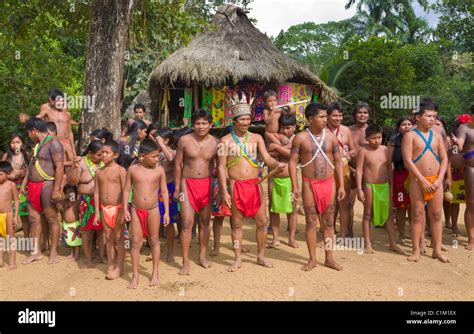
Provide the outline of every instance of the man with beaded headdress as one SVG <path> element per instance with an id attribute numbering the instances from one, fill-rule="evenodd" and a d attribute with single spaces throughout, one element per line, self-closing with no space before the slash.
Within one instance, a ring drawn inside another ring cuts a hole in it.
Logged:
<path id="1" fill-rule="evenodd" d="M 267 231 L 266 206 L 261 185 L 258 176 L 259 169 L 257 155 L 260 155 L 262 159 L 267 165 L 280 171 L 287 165 L 280 163 L 269 155 L 262 137 L 248 131 L 251 121 L 251 108 L 244 95 L 240 102 L 236 96 L 231 102 L 231 109 L 234 126 L 232 132 L 221 139 L 218 150 L 218 175 L 221 193 L 221 199 L 231 208 L 232 216 L 231 225 L 233 246 L 235 255 L 235 260 L 228 269 L 229 272 L 235 272 L 241 267 L 242 235 L 242 228 L 245 218 L 254 218 L 256 225 L 257 251 L 257 263 L 270 269 L 273 265 L 265 258 L 264 254 Z M 227 188 L 227 175 L 229 179 L 229 192 Z"/>

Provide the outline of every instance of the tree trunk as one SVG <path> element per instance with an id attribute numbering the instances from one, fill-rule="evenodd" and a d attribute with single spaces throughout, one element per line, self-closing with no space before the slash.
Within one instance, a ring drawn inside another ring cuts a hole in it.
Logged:
<path id="1" fill-rule="evenodd" d="M 98 128 L 105 127 L 114 134 L 114 138 L 118 138 L 120 134 L 121 104 L 123 77 L 124 55 L 127 33 L 133 10 L 137 0 L 95 0 L 92 5 L 92 20 L 89 38 L 89 46 L 86 61 L 86 68 L 84 90 L 85 98 L 96 103 L 83 108 L 81 117 L 80 140 L 81 152 L 89 142 L 89 133 Z"/>

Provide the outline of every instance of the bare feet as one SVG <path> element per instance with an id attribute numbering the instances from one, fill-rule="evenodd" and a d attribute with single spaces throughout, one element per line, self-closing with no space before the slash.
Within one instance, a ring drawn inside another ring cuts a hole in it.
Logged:
<path id="1" fill-rule="evenodd" d="M 93 265 L 92 261 L 86 260 L 84 262 L 84 268 L 86 268 L 91 269 L 89 268 L 94 268 L 94 263 Z"/>
<path id="2" fill-rule="evenodd" d="M 337 271 L 342 271 L 343 269 L 343 267 L 339 265 L 333 260 L 328 260 L 326 259 L 324 266 L 328 267 L 329 268 L 333 269 Z"/>
<path id="3" fill-rule="evenodd" d="M 457 226 L 456 224 L 454 227 L 453 225 L 452 232 L 452 236 L 454 237 L 458 237 L 460 236 L 460 232 L 458 227 Z"/>
<path id="4" fill-rule="evenodd" d="M 54 255 L 50 254 L 49 258 L 47 263 L 50 264 L 55 264 L 59 263 L 59 260 L 57 254 Z"/>
<path id="5" fill-rule="evenodd" d="M 404 249 L 399 245 L 397 244 L 392 244 L 394 245 L 390 245 L 389 248 L 390 250 L 403 255 L 406 255 L 406 253 Z"/>
<path id="6" fill-rule="evenodd" d="M 278 249 L 281 244 L 279 241 L 273 241 L 266 247 L 270 249 L 274 248 L 277 249 Z"/>
<path id="7" fill-rule="evenodd" d="M 150 287 L 154 287 L 159 285 L 159 278 L 157 277 L 152 277 L 152 279 L 150 281 L 149 285 Z"/>
<path id="8" fill-rule="evenodd" d="M 273 266 L 267 259 L 263 257 L 263 258 L 258 257 L 257 260 L 257 264 L 258 264 L 267 268 L 273 268 Z"/>
<path id="9" fill-rule="evenodd" d="M 214 247 L 211 251 L 210 254 L 211 257 L 215 257 L 219 255 L 220 251 L 219 248 Z"/>
<path id="10" fill-rule="evenodd" d="M 204 257 L 198 259 L 198 264 L 202 267 L 206 269 L 210 268 L 211 266 L 211 264 L 207 261 L 208 260 Z"/>
<path id="11" fill-rule="evenodd" d="M 241 260 L 239 259 L 240 260 L 236 260 L 231 264 L 232 265 L 228 267 L 227 271 L 230 272 L 236 272 L 240 267 L 241 269 Z"/>
<path id="12" fill-rule="evenodd" d="M 295 248 L 299 248 L 299 244 L 294 240 L 293 241 L 289 241 L 288 244 L 290 247 Z"/>
<path id="13" fill-rule="evenodd" d="M 433 250 L 432 258 L 437 259 L 440 261 L 444 263 L 449 263 L 449 259 L 445 256 L 444 256 L 440 253 L 438 253 L 434 251 Z"/>
<path id="14" fill-rule="evenodd" d="M 175 262 L 174 254 L 172 253 L 168 253 L 167 256 L 167 262 L 170 263 Z"/>
<path id="15" fill-rule="evenodd" d="M 419 252 L 415 252 L 407 258 L 408 261 L 413 262 L 419 262 L 420 258 L 420 254 Z"/>
<path id="16" fill-rule="evenodd" d="M 447 245 L 446 247 L 445 245 L 441 244 L 441 246 L 440 246 L 442 251 L 448 251 Z M 433 248 L 432 242 L 428 247 L 431 248 Z"/>
<path id="17" fill-rule="evenodd" d="M 38 261 L 42 259 L 42 255 L 31 255 L 22 262 L 24 264 L 28 264 L 33 262 Z"/>
<path id="18" fill-rule="evenodd" d="M 179 271 L 178 274 L 181 275 L 190 275 L 190 270 L 189 263 L 187 264 L 183 264 L 183 265 Z"/>
<path id="19" fill-rule="evenodd" d="M 118 267 L 106 275 L 106 279 L 110 280 L 114 280 L 120 277 L 122 273 L 121 272 L 119 268 Z"/>
<path id="20" fill-rule="evenodd" d="M 373 254 L 375 253 L 370 244 L 368 244 L 364 249 L 364 253 L 367 254 Z"/>
<path id="21" fill-rule="evenodd" d="M 301 269 L 301 270 L 305 271 L 309 271 L 313 269 L 317 266 L 317 264 L 315 260 L 313 261 L 314 260 L 309 260 L 307 264 L 304 265 Z"/>
<path id="22" fill-rule="evenodd" d="M 138 277 L 132 276 L 132 278 L 127 288 L 130 289 L 136 289 L 138 285 Z"/>
<path id="23" fill-rule="evenodd" d="M 13 263 L 10 263 L 8 270 L 9 271 L 11 271 L 17 269 L 17 267 L 16 262 L 11 262 Z"/>

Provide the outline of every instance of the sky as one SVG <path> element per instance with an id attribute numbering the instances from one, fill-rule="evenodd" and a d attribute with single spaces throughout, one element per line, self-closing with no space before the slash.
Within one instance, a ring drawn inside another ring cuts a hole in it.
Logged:
<path id="1" fill-rule="evenodd" d="M 331 21 L 338 21 L 352 17 L 356 13 L 355 6 L 347 10 L 344 8 L 347 0 L 254 0 L 249 6 L 251 10 L 249 17 L 257 19 L 257 28 L 261 31 L 269 36 L 277 36 L 281 30 L 287 30 L 290 26 L 306 22 L 325 23 Z M 417 15 L 426 18 L 431 27 L 437 26 L 437 17 L 433 12 L 425 13 L 421 7 L 415 1 L 413 6 Z"/>

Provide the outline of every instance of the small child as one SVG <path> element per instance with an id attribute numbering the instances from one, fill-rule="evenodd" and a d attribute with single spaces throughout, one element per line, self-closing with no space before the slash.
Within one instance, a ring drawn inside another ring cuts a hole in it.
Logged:
<path id="1" fill-rule="evenodd" d="M 79 212 L 80 203 L 79 196 L 77 192 L 77 187 L 72 185 L 64 185 L 63 190 L 65 197 L 61 207 L 61 214 L 63 221 L 62 225 L 63 229 L 64 239 L 67 246 L 71 248 L 71 253 L 68 258 L 78 261 L 80 258 L 80 247 L 82 244 L 82 228 L 80 220 Z"/>
<path id="2" fill-rule="evenodd" d="M 174 135 L 171 129 L 166 128 L 155 131 L 155 139 L 161 151 L 159 158 L 159 162 L 165 172 L 167 183 L 167 187 L 169 195 L 169 208 L 170 224 L 166 225 L 165 232 L 167 243 L 167 262 L 175 262 L 174 255 L 175 224 L 179 224 L 179 218 L 178 203 L 172 199 L 175 191 L 174 172 L 174 161 L 176 152 L 169 146 L 173 144 Z M 160 224 L 164 225 L 164 219 L 165 209 L 163 195 L 161 191 L 159 191 Z"/>
<path id="3" fill-rule="evenodd" d="M 373 254 L 374 252 L 371 246 L 370 235 L 370 220 L 374 226 L 386 226 L 390 244 L 389 249 L 400 254 L 405 254 L 405 251 L 395 242 L 395 230 L 391 205 L 390 186 L 391 182 L 390 178 L 392 166 L 387 146 L 382 145 L 382 128 L 376 124 L 371 124 L 366 128 L 365 132 L 368 145 L 360 150 L 357 160 L 356 178 L 358 191 L 357 195 L 359 200 L 364 204 L 363 222 L 364 246 L 364 254 Z"/>
<path id="4" fill-rule="evenodd" d="M 271 196 L 270 219 L 272 230 L 273 240 L 268 248 L 277 248 L 280 244 L 279 239 L 280 213 L 286 213 L 289 226 L 289 238 L 288 245 L 294 248 L 298 248 L 299 246 L 295 238 L 297 221 L 296 204 L 291 197 L 292 185 L 289 175 L 288 166 L 284 170 L 273 177 L 271 183 Z M 279 135 L 288 141 L 286 145 L 281 144 L 271 143 L 269 147 L 269 151 L 274 151 L 277 156 L 273 155 L 279 162 L 288 163 L 290 155 L 291 144 L 293 139 L 296 126 L 296 116 L 283 114 L 279 119 L 280 130 Z"/>
<path id="5" fill-rule="evenodd" d="M 115 162 L 119 155 L 119 146 L 117 142 L 109 139 L 102 147 L 102 160 L 104 166 L 96 170 L 95 179 L 94 200 L 96 212 L 100 212 L 100 216 L 95 214 L 94 225 L 98 224 L 99 220 L 103 222 L 104 233 L 105 233 L 108 268 L 106 278 L 110 280 L 117 279 L 123 274 L 124 268 L 125 249 L 124 236 L 125 227 L 123 216 L 122 193 L 125 186 L 126 170 Z M 115 259 L 116 249 L 118 259 L 116 268 L 115 266 Z"/>
<path id="6" fill-rule="evenodd" d="M 13 171 L 11 164 L 5 161 L 1 161 L 0 164 L 0 267 L 4 267 L 3 256 L 3 251 L 5 243 L 8 242 L 9 256 L 9 270 L 13 270 L 16 269 L 16 251 L 14 229 L 18 221 L 19 213 L 19 201 L 17 188 L 14 182 L 8 180 L 8 175 Z M 14 212 L 13 212 L 11 202 L 14 201 Z"/>
<path id="7" fill-rule="evenodd" d="M 138 285 L 140 252 L 143 242 L 143 237 L 148 238 L 152 251 L 152 264 L 153 268 L 152 275 L 149 286 L 157 286 L 159 282 L 158 272 L 160 252 L 159 237 L 159 227 L 160 215 L 158 205 L 158 191 L 160 188 L 163 198 L 165 212 L 163 216 L 163 223 L 165 227 L 169 224 L 169 195 L 166 182 L 166 178 L 164 168 L 158 165 L 160 152 L 159 148 L 155 141 L 148 139 L 144 139 L 140 145 L 138 153 L 140 162 L 129 167 L 126 176 L 125 188 L 123 192 L 123 207 L 127 208 L 131 187 L 133 187 L 134 191 L 131 214 L 127 209 L 124 212 L 126 222 L 131 220 L 130 229 L 132 236 L 131 258 L 132 264 L 132 278 L 128 288 L 132 289 L 136 289 Z"/>

